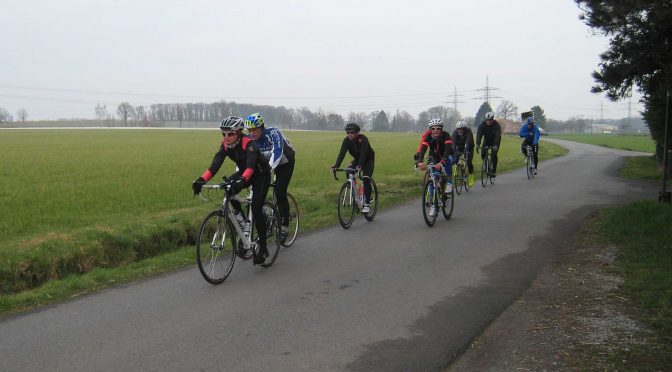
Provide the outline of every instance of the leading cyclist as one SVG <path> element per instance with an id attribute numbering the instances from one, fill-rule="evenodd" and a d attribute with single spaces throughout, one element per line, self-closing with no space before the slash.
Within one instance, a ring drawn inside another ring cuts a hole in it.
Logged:
<path id="1" fill-rule="evenodd" d="M 246 118 L 245 125 L 251 137 L 265 159 L 276 176 L 275 185 L 275 193 L 277 200 L 278 208 L 281 219 L 280 242 L 284 243 L 288 234 L 289 216 L 289 205 L 287 197 L 287 192 L 288 186 L 292 177 L 295 163 L 295 151 L 290 141 L 283 135 L 279 129 L 272 127 L 265 127 L 264 119 L 260 113 L 253 113 Z"/>
<path id="2" fill-rule="evenodd" d="M 263 264 L 268 256 L 266 226 L 262 210 L 270 182 L 270 169 L 254 142 L 249 137 L 243 136 L 244 120 L 238 117 L 231 116 L 222 120 L 220 127 L 223 138 L 218 151 L 215 155 L 209 168 L 191 184 L 194 194 L 200 194 L 203 185 L 217 173 L 227 156 L 237 165 L 238 170 L 227 179 L 234 182 L 234 193 L 239 193 L 242 189 L 252 185 L 254 190 L 252 200 L 252 214 L 259 237 L 259 254 L 254 255 L 254 265 Z M 230 201 L 236 210 L 241 211 L 240 203 L 236 201 Z"/>

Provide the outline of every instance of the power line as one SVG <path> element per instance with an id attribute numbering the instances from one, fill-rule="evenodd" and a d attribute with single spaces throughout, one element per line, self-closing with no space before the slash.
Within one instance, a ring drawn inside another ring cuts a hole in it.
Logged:
<path id="1" fill-rule="evenodd" d="M 477 89 L 477 91 L 482 91 L 483 93 L 484 91 L 483 96 L 474 98 L 472 99 L 479 99 L 483 100 L 489 104 L 489 100 L 492 98 L 503 98 L 498 96 L 494 96 L 489 93 L 492 91 L 497 90 L 500 88 L 491 87 L 489 84 L 489 78 L 487 74 L 486 76 L 486 83 L 485 87 Z"/>
<path id="2" fill-rule="evenodd" d="M 462 96 L 464 95 L 458 94 L 457 95 L 457 90 L 455 86 L 454 88 L 454 93 L 451 95 L 449 95 L 447 96 L 452 97 L 452 100 L 445 102 L 450 104 L 451 102 L 454 106 L 454 110 L 457 112 L 458 111 L 457 104 L 460 103 L 464 103 L 464 101 L 458 101 L 457 98 Z"/>

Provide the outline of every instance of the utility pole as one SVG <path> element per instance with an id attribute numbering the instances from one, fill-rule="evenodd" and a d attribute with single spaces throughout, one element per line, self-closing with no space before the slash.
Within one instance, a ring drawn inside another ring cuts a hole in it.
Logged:
<path id="1" fill-rule="evenodd" d="M 452 103 L 455 111 L 458 112 L 457 104 L 460 103 L 465 103 L 462 101 L 458 101 L 458 97 L 464 96 L 462 95 L 457 93 L 456 87 L 454 87 L 454 93 L 448 97 L 452 97 L 452 100 L 445 102 L 448 103 Z"/>
<path id="2" fill-rule="evenodd" d="M 485 87 L 476 90 L 484 92 L 483 96 L 474 98 L 475 99 L 483 100 L 489 104 L 489 100 L 493 98 L 503 98 L 498 96 L 494 96 L 489 93 L 492 91 L 497 90 L 500 88 L 491 87 L 489 84 L 489 78 L 486 74 L 486 83 Z"/>
<path id="3" fill-rule="evenodd" d="M 668 137 L 669 115 L 669 103 L 670 93 L 668 88 L 666 95 L 666 113 L 665 118 L 664 139 L 664 143 L 663 148 L 664 152 L 663 157 L 663 165 L 662 186 L 662 190 L 659 194 L 659 203 L 672 204 L 672 192 L 668 192 L 666 189 L 666 182 L 668 174 L 668 168 L 669 148 Z"/>

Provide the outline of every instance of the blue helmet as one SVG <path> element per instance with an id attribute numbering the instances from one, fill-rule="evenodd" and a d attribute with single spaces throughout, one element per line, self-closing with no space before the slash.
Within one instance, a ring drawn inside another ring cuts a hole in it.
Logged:
<path id="1" fill-rule="evenodd" d="M 526 120 L 526 124 L 531 125 L 529 124 L 534 124 L 534 120 L 533 117 L 528 117 Z"/>
<path id="2" fill-rule="evenodd" d="M 253 113 L 248 116 L 245 121 L 245 125 L 247 129 L 260 128 L 264 126 L 264 121 L 262 115 L 259 113 Z"/>

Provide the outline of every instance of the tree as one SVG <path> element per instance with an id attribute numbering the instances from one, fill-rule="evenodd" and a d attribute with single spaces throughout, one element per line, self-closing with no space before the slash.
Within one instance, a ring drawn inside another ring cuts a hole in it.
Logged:
<path id="1" fill-rule="evenodd" d="M 22 108 L 17 111 L 17 115 L 18 119 L 22 122 L 24 122 L 27 120 L 28 114 L 26 110 Z"/>
<path id="2" fill-rule="evenodd" d="M 127 125 L 128 118 L 133 116 L 134 114 L 134 109 L 132 105 L 130 103 L 126 102 L 121 102 L 117 108 L 117 115 L 123 120 L 124 124 L 124 126 L 128 126 Z"/>
<path id="3" fill-rule="evenodd" d="M 510 101 L 506 100 L 503 100 L 497 109 L 497 116 L 505 119 L 510 120 L 516 121 L 518 114 L 518 107 Z"/>
<path id="4" fill-rule="evenodd" d="M 460 120 L 461 116 L 459 112 L 452 108 L 444 106 L 434 106 L 423 112 L 419 113 L 419 121 L 418 126 L 422 128 L 427 126 L 428 121 L 432 119 L 437 118 L 442 120 L 447 131 L 449 128 L 453 128 L 455 123 Z"/>
<path id="5" fill-rule="evenodd" d="M 11 122 L 13 119 L 10 113 L 5 109 L 1 107 L 0 108 L 0 125 L 1 125 L 6 122 Z"/>
<path id="6" fill-rule="evenodd" d="M 347 118 L 347 123 L 354 123 L 358 124 L 363 130 L 368 123 L 368 116 L 366 113 L 360 112 L 357 113 L 353 112 L 349 112 Z"/>
<path id="7" fill-rule="evenodd" d="M 378 131 L 385 131 L 389 130 L 389 120 L 385 112 L 381 110 L 375 117 L 373 121 L 373 130 Z"/>
<path id="8" fill-rule="evenodd" d="M 474 126 L 478 126 L 483 122 L 485 118 L 485 114 L 488 112 L 492 112 L 493 111 L 491 107 L 487 101 L 480 106 L 478 110 L 474 119 Z"/>
<path id="9" fill-rule="evenodd" d="M 546 129 L 547 119 L 545 115 L 544 111 L 540 106 L 536 105 L 531 108 L 532 113 L 533 111 L 535 123 L 541 128 Z"/>
<path id="10" fill-rule="evenodd" d="M 412 115 L 406 111 L 401 111 L 397 110 L 390 125 L 390 129 L 393 131 L 397 131 L 404 132 L 409 131 L 415 129 L 413 128 L 415 121 Z"/>
<path id="11" fill-rule="evenodd" d="M 327 128 L 330 130 L 341 130 L 343 129 L 345 124 L 344 120 L 341 116 L 341 115 L 333 113 L 329 113 L 326 118 L 327 122 Z"/>
<path id="12" fill-rule="evenodd" d="M 672 30 L 672 1 L 665 0 L 575 0 L 582 12 L 579 18 L 585 22 L 588 26 L 610 38 L 608 49 L 600 55 L 599 71 L 593 71 L 593 77 L 598 84 L 591 89 L 595 93 L 606 92 L 607 97 L 614 101 L 630 96 L 633 87 L 637 86 L 642 95 L 641 101 L 644 105 L 643 116 L 649 127 L 653 138 L 658 144 L 659 160 L 662 153 L 662 145 L 665 141 L 664 135 L 666 111 L 667 92 L 672 93 L 672 44 L 671 40 Z M 672 139 L 672 131 L 668 131 L 668 144 Z"/>

